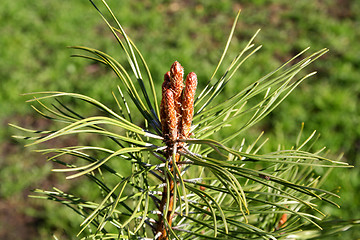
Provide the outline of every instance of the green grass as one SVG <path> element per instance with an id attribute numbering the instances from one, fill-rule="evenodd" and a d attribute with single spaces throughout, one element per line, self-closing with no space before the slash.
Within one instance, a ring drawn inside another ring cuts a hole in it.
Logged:
<path id="1" fill-rule="evenodd" d="M 359 123 L 359 108 L 355 105 L 359 101 L 360 83 L 360 46 L 357 41 L 360 37 L 359 21 L 360 1 L 346 1 L 338 6 L 336 1 L 315 1 L 307 0 L 290 2 L 285 0 L 275 1 L 230 1 L 151 1 L 108 1 L 127 32 L 144 54 L 159 90 L 164 72 L 174 60 L 180 61 L 186 70 L 197 72 L 199 80 L 199 90 L 206 84 L 221 54 L 237 10 L 243 8 L 230 52 L 233 57 L 259 27 L 263 29 L 255 41 L 263 45 L 262 49 L 244 65 L 237 74 L 237 80 L 228 83 L 223 99 L 264 75 L 309 45 L 314 51 L 326 47 L 331 50 L 309 70 L 317 70 L 318 74 L 305 82 L 276 110 L 257 126 L 258 131 L 266 130 L 266 135 L 285 143 L 296 137 L 302 122 L 305 122 L 305 134 L 309 134 L 315 129 L 322 135 L 317 144 L 331 149 L 330 155 L 335 156 L 344 151 L 344 160 L 356 166 L 360 160 L 359 151 L 360 132 Z M 1 141 L 0 178 L 2 182 L 0 192 L 0 201 L 5 202 L 16 199 L 23 216 L 30 216 L 41 220 L 37 230 L 42 238 L 48 239 L 50 233 L 54 232 L 65 239 L 74 234 L 76 220 L 52 204 L 36 201 L 29 201 L 25 198 L 30 188 L 40 187 L 50 181 L 69 188 L 79 188 L 86 193 L 87 187 L 65 182 L 62 175 L 48 174 L 49 167 L 39 155 L 24 153 L 22 147 L 8 138 L 15 132 L 7 127 L 7 122 L 24 123 L 28 125 L 46 126 L 47 122 L 36 120 L 30 107 L 23 102 L 27 99 L 20 93 L 48 90 L 69 91 L 88 95 L 110 105 L 114 105 L 111 94 L 116 88 L 115 76 L 101 66 L 85 60 L 68 58 L 76 51 L 65 47 L 75 45 L 82 45 L 96 48 L 117 56 L 118 51 L 114 40 L 96 12 L 88 1 L 39 1 L 35 3 L 23 0 L 13 1 L 5 0 L 0 11 L 0 22 L 4 23 L 0 29 L 0 103 L 2 107 L 0 114 L 2 126 L 0 133 Z M 326 185 L 331 189 L 341 186 L 341 209 L 328 209 L 328 213 L 343 218 L 360 218 L 360 203 L 356 195 L 360 189 L 359 170 L 358 166 L 353 169 L 334 170 Z M 360 231 L 354 230 L 344 236 L 353 239 L 360 237 Z M 27 206 L 36 207 L 36 212 Z M 5 230 L 0 228 L 0 237 Z M 33 239 L 39 239 L 34 233 Z"/>

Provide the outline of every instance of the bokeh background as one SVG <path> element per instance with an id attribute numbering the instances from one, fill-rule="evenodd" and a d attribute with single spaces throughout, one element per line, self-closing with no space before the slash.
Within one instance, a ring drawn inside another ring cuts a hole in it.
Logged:
<path id="1" fill-rule="evenodd" d="M 224 99 L 272 70 L 308 46 L 314 51 L 326 47 L 331 51 L 312 65 L 308 71 L 316 70 L 318 74 L 307 80 L 297 89 L 269 116 L 253 129 L 254 136 L 264 130 L 271 144 L 294 142 L 303 121 L 305 125 L 305 134 L 309 135 L 315 130 L 321 134 L 317 144 L 330 150 L 328 154 L 334 159 L 343 154 L 342 160 L 354 165 L 354 169 L 338 169 L 333 171 L 324 188 L 331 190 L 340 187 L 341 199 L 335 200 L 341 205 L 341 209 L 325 206 L 325 212 L 332 216 L 344 219 L 360 218 L 360 172 L 359 167 L 360 153 L 359 101 L 360 95 L 360 0 L 303 0 L 299 1 L 231 0 L 123 0 L 119 1 L 109 0 L 109 3 L 130 37 L 134 40 L 146 59 L 159 89 L 164 74 L 174 60 L 180 61 L 187 72 L 195 71 L 200 79 L 200 88 L 207 82 L 221 55 L 237 11 L 242 10 L 228 59 L 228 63 L 245 45 L 258 28 L 262 29 L 255 42 L 264 46 L 258 53 L 244 64 L 233 81 L 229 83 L 223 95 Z M 121 59 L 120 50 L 106 26 L 90 3 L 85 0 L 64 1 L 56 0 L 49 1 L 3 0 L 0 9 L 0 198 L 0 239 L 50 239 L 54 233 L 60 239 L 73 239 L 81 220 L 69 210 L 53 203 L 28 197 L 33 188 L 49 189 L 54 186 L 66 191 L 77 191 L 92 195 L 91 187 L 81 180 L 65 181 L 62 174 L 51 173 L 51 164 L 41 155 L 33 152 L 31 148 L 23 149 L 23 143 L 10 138 L 17 131 L 7 126 L 9 122 L 29 127 L 45 129 L 51 127 L 51 122 L 36 115 L 28 103 L 24 103 L 29 98 L 21 93 L 50 90 L 67 91 L 86 94 L 111 106 L 116 106 L 110 92 L 116 90 L 117 81 L 114 75 L 107 69 L 90 61 L 69 57 L 75 52 L 66 46 L 79 45 L 93 47 L 109 53 Z M 360 231 L 356 228 L 343 234 L 342 239 L 360 239 Z M 79 141 L 76 137 L 63 140 L 70 144 Z"/>

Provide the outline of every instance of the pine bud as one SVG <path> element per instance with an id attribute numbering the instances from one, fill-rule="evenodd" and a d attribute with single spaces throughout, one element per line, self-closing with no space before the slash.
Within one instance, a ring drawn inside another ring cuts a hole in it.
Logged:
<path id="1" fill-rule="evenodd" d="M 181 117 L 181 97 L 184 86 L 183 82 L 184 70 L 180 63 L 176 61 L 172 64 L 172 65 L 170 69 L 170 87 L 174 94 L 175 108 L 177 114 L 177 118 L 180 119 Z M 179 131 L 180 129 L 180 125 L 178 127 Z M 181 124 L 181 121 L 178 123 Z"/>
<path id="2" fill-rule="evenodd" d="M 181 137 L 185 138 L 189 137 L 190 129 L 192 121 L 194 109 L 194 101 L 195 93 L 197 85 L 197 78 L 196 73 L 192 72 L 187 75 L 186 81 L 185 85 L 186 84 L 182 99 L 182 118 Z"/>
<path id="3" fill-rule="evenodd" d="M 184 70 L 180 63 L 177 61 L 175 61 L 172 65 L 170 69 L 170 76 L 171 88 L 174 92 L 174 96 L 175 98 L 180 97 L 184 86 L 183 82 Z"/>
<path id="4" fill-rule="evenodd" d="M 278 230 L 282 227 L 283 227 L 283 226 L 287 221 L 287 215 L 285 212 L 281 217 L 278 223 L 278 224 L 275 229 Z"/>
<path id="5" fill-rule="evenodd" d="M 167 123 L 167 116 L 165 108 L 165 96 L 166 90 L 170 88 L 170 72 L 167 72 L 164 76 L 164 81 L 162 85 L 162 97 L 160 107 L 160 118 L 162 127 L 163 137 L 168 136 L 169 132 L 169 129 Z"/>
<path id="6" fill-rule="evenodd" d="M 164 75 L 164 82 L 162 86 L 162 98 L 160 106 L 160 115 L 164 140 L 169 143 L 168 141 L 173 142 L 177 141 L 178 138 L 188 138 L 190 133 L 190 129 L 192 121 L 194 109 L 194 98 L 197 85 L 197 78 L 196 74 L 192 72 L 187 75 L 185 89 L 183 92 L 184 86 L 183 81 L 184 69 L 176 60 L 172 65 L 169 72 Z"/>
<path id="7" fill-rule="evenodd" d="M 166 116 L 167 116 L 165 125 L 167 125 L 168 129 L 168 138 L 173 142 L 175 142 L 177 138 L 178 133 L 177 135 L 178 130 L 177 126 L 178 122 L 178 118 L 176 117 L 175 104 L 174 100 L 174 96 L 173 92 L 169 89 L 167 89 L 165 93 L 164 103 L 165 107 L 165 112 Z"/>

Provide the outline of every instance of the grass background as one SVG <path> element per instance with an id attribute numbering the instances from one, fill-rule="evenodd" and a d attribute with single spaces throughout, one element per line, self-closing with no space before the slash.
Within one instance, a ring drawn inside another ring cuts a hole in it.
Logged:
<path id="1" fill-rule="evenodd" d="M 360 38 L 360 2 L 355 0 L 304 0 L 300 1 L 274 0 L 237 1 L 233 0 L 179 0 L 175 1 L 157 0 L 108 0 L 111 6 L 128 34 L 139 47 L 148 63 L 159 90 L 163 75 L 174 60 L 179 60 L 187 72 L 194 71 L 198 74 L 200 90 L 208 80 L 220 57 L 234 18 L 238 9 L 242 11 L 231 48 L 228 63 L 242 48 L 259 27 L 263 30 L 254 42 L 264 45 L 262 49 L 240 69 L 234 81 L 230 82 L 222 95 L 223 99 L 276 68 L 280 64 L 308 46 L 314 51 L 326 47 L 331 51 L 313 65 L 309 71 L 317 70 L 318 74 L 305 82 L 277 109 L 253 130 L 254 136 L 264 130 L 274 146 L 278 143 L 286 144 L 295 139 L 302 122 L 305 122 L 305 131 L 308 136 L 315 129 L 322 134 L 317 144 L 331 149 L 330 156 L 335 157 L 344 152 L 343 160 L 355 165 L 354 169 L 341 169 L 333 171 L 325 186 L 329 190 L 341 187 L 339 203 L 343 208 L 337 209 L 326 206 L 325 211 L 330 215 L 346 219 L 360 218 L 360 172 L 359 168 L 360 152 L 359 102 L 360 94 L 360 46 L 358 42 Z M 74 51 L 65 47 L 75 45 L 82 45 L 100 49 L 121 59 L 117 45 L 104 23 L 88 1 L 50 1 L 4 0 L 0 9 L 0 124 L 0 239 L 50 239 L 53 233 L 61 239 L 72 239 L 81 220 L 70 211 L 48 202 L 28 198 L 31 188 L 48 188 L 54 185 L 63 190 L 73 190 L 85 195 L 92 194 L 91 187 L 81 180 L 65 181 L 63 175 L 50 173 L 51 164 L 46 162 L 44 157 L 23 148 L 22 144 L 9 137 L 16 132 L 7 126 L 9 122 L 36 128 L 49 128 L 51 123 L 37 116 L 24 101 L 28 98 L 19 94 L 28 92 L 48 90 L 67 91 L 86 94 L 111 106 L 115 105 L 111 95 L 117 84 L 115 77 L 111 72 L 99 65 L 89 61 L 69 57 Z M 360 238 L 359 228 L 343 234 L 344 239 Z M 70 138 L 59 144 L 76 144 L 79 139 Z"/>

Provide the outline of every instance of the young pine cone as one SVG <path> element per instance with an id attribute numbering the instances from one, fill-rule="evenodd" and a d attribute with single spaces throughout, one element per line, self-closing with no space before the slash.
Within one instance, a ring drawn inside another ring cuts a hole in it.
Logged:
<path id="1" fill-rule="evenodd" d="M 181 137 L 183 138 L 187 138 L 189 137 L 190 129 L 192 122 L 193 115 L 194 111 L 194 101 L 195 93 L 197 85 L 197 75 L 193 72 L 192 72 L 187 75 L 185 86 L 186 84 L 185 89 L 183 93 L 182 100 L 182 118 Z"/>
<path id="2" fill-rule="evenodd" d="M 175 108 L 177 114 L 177 118 L 180 119 L 181 117 L 181 100 L 182 92 L 184 87 L 183 80 L 184 73 L 184 69 L 179 62 L 175 61 L 172 65 L 170 69 L 170 87 L 174 94 Z M 180 130 L 180 127 L 181 121 L 177 122 L 179 123 L 178 129 Z"/>
<path id="3" fill-rule="evenodd" d="M 167 136 L 169 131 L 167 122 L 168 120 L 168 119 L 165 108 L 166 101 L 166 97 L 165 96 L 166 90 L 170 88 L 170 72 L 167 72 L 164 76 L 164 81 L 162 85 L 162 97 L 160 107 L 160 117 L 162 128 L 163 135 L 165 135 Z"/>
<path id="4" fill-rule="evenodd" d="M 184 69 L 178 61 L 175 61 L 172 65 L 170 69 L 170 88 L 173 90 L 175 99 L 176 98 L 180 98 L 181 96 L 182 91 L 184 87 L 183 80 L 184 73 Z"/>
<path id="5" fill-rule="evenodd" d="M 196 74 L 192 72 L 188 74 L 186 81 L 186 86 L 184 90 L 183 80 L 184 70 L 179 62 L 175 61 L 172 65 L 169 72 L 166 73 L 164 77 L 164 82 L 162 86 L 162 98 L 160 106 L 160 113 L 163 135 L 165 142 L 169 141 L 174 142 L 179 138 L 187 138 L 189 135 L 194 110 L 193 109 L 194 99 L 197 82 L 197 78 Z"/>
<path id="6" fill-rule="evenodd" d="M 173 93 L 170 89 L 167 89 L 165 93 L 165 107 L 166 119 L 166 123 L 165 123 L 168 130 L 168 135 L 167 137 L 170 141 L 175 142 L 177 138 L 178 134 L 178 126 L 177 128 L 178 123 L 178 119 L 176 116 L 177 114 L 175 108 L 174 94 Z"/>

